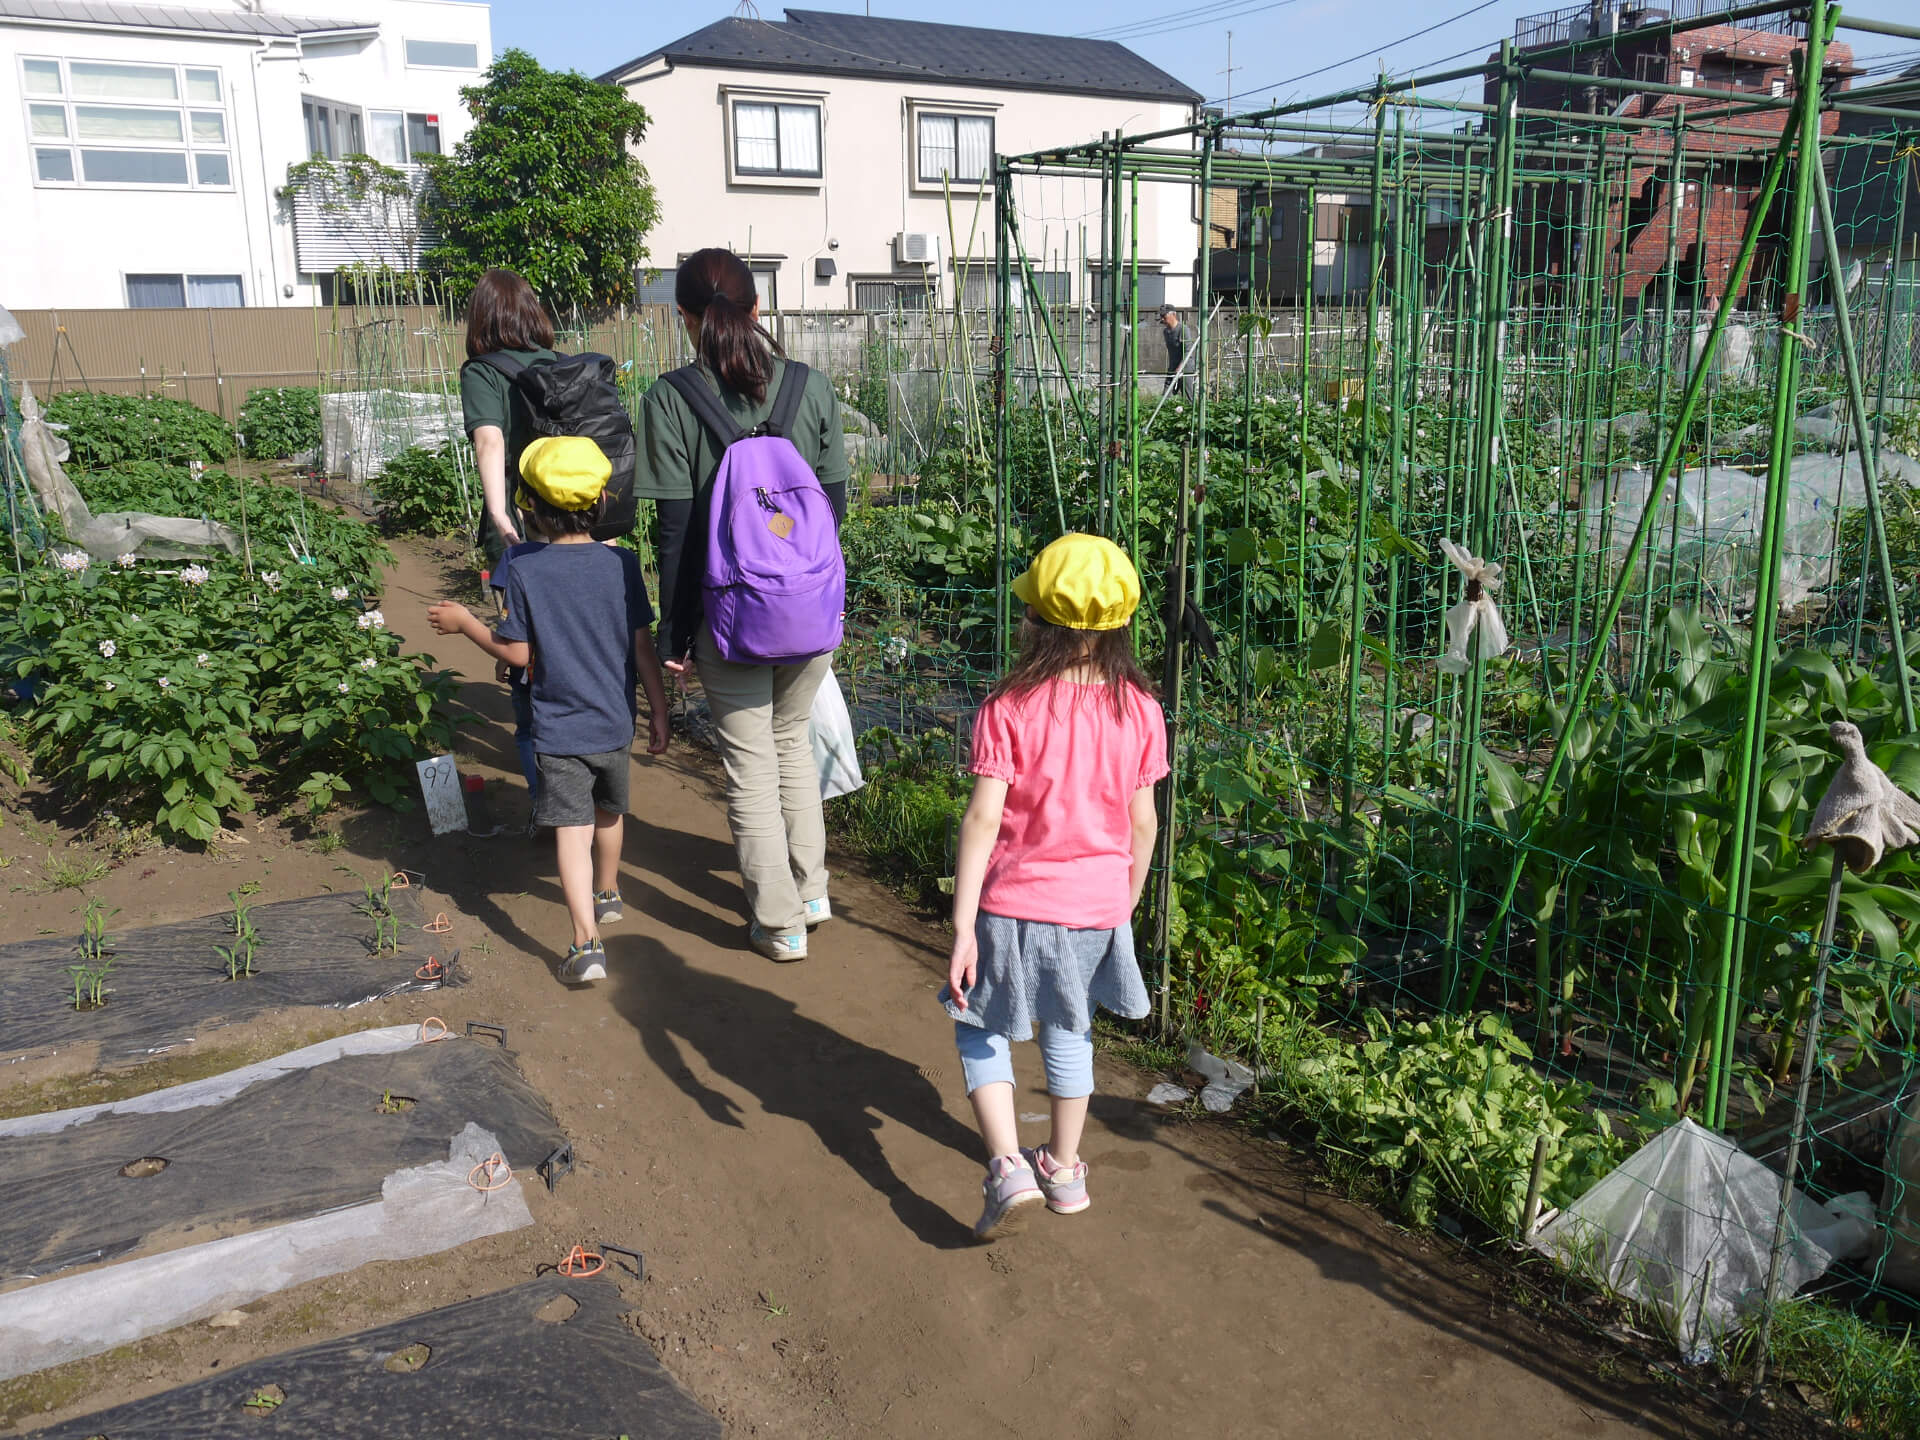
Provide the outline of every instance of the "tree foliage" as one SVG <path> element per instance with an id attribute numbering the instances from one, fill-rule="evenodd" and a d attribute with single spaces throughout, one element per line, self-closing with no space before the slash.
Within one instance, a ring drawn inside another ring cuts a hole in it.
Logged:
<path id="1" fill-rule="evenodd" d="M 525 277 L 554 314 L 600 311 L 631 298 L 635 269 L 646 256 L 645 237 L 659 213 L 653 186 L 627 146 L 642 137 L 650 121 L 646 111 L 617 87 L 597 83 L 576 72 L 549 71 L 523 50 L 509 49 L 492 64 L 482 84 L 461 91 L 476 124 L 450 157 L 420 156 L 432 176 L 425 203 L 425 228 L 440 238 L 424 257 L 424 268 L 443 277 L 451 300 L 461 301 L 488 267 L 510 268 Z"/>

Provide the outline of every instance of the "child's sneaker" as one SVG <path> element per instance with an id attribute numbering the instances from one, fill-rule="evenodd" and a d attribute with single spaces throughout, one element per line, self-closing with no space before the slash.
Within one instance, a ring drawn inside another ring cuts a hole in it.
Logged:
<path id="1" fill-rule="evenodd" d="M 616 888 L 615 889 L 602 892 L 594 892 L 593 897 L 596 922 L 602 925 L 623 920 L 624 916 L 621 898 Z"/>
<path id="2" fill-rule="evenodd" d="M 804 902 L 804 915 L 806 928 L 812 929 L 832 919 L 832 913 L 828 897 L 822 897 Z"/>
<path id="3" fill-rule="evenodd" d="M 584 945 L 569 945 L 560 973 L 563 980 L 570 984 L 581 984 L 604 979 L 606 975 L 604 946 L 600 940 L 593 940 Z"/>
<path id="4" fill-rule="evenodd" d="M 788 963 L 806 959 L 808 955 L 808 941 L 804 931 L 796 935 L 774 934 L 764 929 L 755 921 L 749 928 L 749 940 L 751 947 L 764 956 L 779 963 Z"/>
<path id="5" fill-rule="evenodd" d="M 1060 1214 L 1080 1213 L 1090 1207 L 1087 1185 L 1088 1165 L 1082 1160 L 1070 1167 L 1056 1164 L 1045 1145 L 1034 1150 L 1022 1152 L 1034 1170 L 1039 1185 L 1045 1196 L 1049 1209 Z"/>
<path id="6" fill-rule="evenodd" d="M 1021 1155 L 994 1158 L 990 1163 L 982 1186 L 985 1203 L 983 1214 L 973 1227 L 975 1239 L 991 1240 L 1015 1233 L 1024 1225 L 1026 1208 L 1044 1197 L 1030 1162 Z"/>

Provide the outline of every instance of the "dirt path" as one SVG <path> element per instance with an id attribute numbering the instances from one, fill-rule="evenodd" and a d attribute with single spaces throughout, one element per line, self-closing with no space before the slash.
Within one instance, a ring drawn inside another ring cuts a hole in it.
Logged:
<path id="1" fill-rule="evenodd" d="M 137 858 L 99 888 L 138 921 L 206 912 L 241 878 L 262 878 L 272 899 L 342 883 L 337 863 L 417 865 L 450 900 L 477 984 L 440 1001 L 442 1014 L 507 1022 L 524 1068 L 574 1138 L 584 1164 L 551 1198 L 535 1193 L 535 1229 L 423 1261 L 375 1268 L 263 1301 L 252 1329 L 167 1336 L 118 1354 L 82 1386 L 48 1382 L 49 1419 L 176 1383 L 217 1366 L 513 1283 L 576 1239 L 603 1237 L 647 1252 L 636 1322 L 680 1379 L 740 1436 L 1409 1437 L 1701 1435 L 1717 1432 L 1669 1395 L 1497 1300 L 1482 1277 L 1443 1251 L 1327 1194 L 1286 1150 L 1162 1113 L 1140 1099 L 1154 1079 L 1103 1058 L 1086 1144 L 1096 1208 L 1077 1219 L 1043 1216 L 1018 1240 L 982 1249 L 969 1241 L 981 1165 L 945 1018 L 933 999 L 944 957 L 940 932 L 842 863 L 833 889 L 837 921 L 816 935 L 810 962 L 777 968 L 743 948 L 737 882 L 711 760 L 678 742 L 665 760 L 637 759 L 623 883 L 629 920 L 608 932 L 609 980 L 574 992 L 551 979 L 553 949 L 567 938 L 549 847 L 517 839 L 425 841 L 420 817 L 364 816 L 345 827 L 349 853 L 324 857 L 257 826 L 233 856 Z M 462 738 L 465 769 L 516 776 L 504 701 L 472 647 L 441 639 L 431 649 L 470 678 L 466 699 L 493 722 Z M 444 587 L 437 562 L 405 551 L 383 606 L 403 634 L 431 638 L 421 611 Z M 67 924 L 76 896 L 11 895 L 0 917 L 9 936 Z M 434 1007 L 412 1001 L 354 1013 L 352 1024 L 381 1024 Z M 1044 1111 L 1035 1065 L 1022 1055 L 1023 1113 Z M 498 808 L 509 822 L 525 816 L 517 777 Z"/>

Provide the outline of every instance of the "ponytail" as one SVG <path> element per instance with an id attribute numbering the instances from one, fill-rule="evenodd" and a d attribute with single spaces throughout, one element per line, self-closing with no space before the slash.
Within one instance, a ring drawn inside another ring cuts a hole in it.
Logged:
<path id="1" fill-rule="evenodd" d="M 757 406 L 765 401 L 771 370 L 771 356 L 781 350 L 769 332 L 751 318 L 756 296 L 752 272 L 738 256 L 724 249 L 710 248 L 696 252 L 679 266 L 674 289 L 677 305 L 700 320 L 699 357 L 726 389 L 738 394 Z"/>

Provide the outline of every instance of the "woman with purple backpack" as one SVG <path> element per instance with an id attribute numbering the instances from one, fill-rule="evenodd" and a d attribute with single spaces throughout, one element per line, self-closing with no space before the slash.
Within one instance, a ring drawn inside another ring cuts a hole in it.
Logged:
<path id="1" fill-rule="evenodd" d="M 661 655 L 669 672 L 684 676 L 697 671 L 712 714 L 726 778 L 728 813 L 746 898 L 749 944 L 779 963 L 806 959 L 809 930 L 830 918 L 824 817 L 808 726 L 813 702 L 840 638 L 845 573 L 838 540 L 849 474 L 838 404 L 827 377 L 786 359 L 761 323 L 752 271 L 725 249 L 706 249 L 680 263 L 675 299 L 698 359 L 695 364 L 662 376 L 644 398 L 636 494 L 654 499 L 660 520 Z"/>

